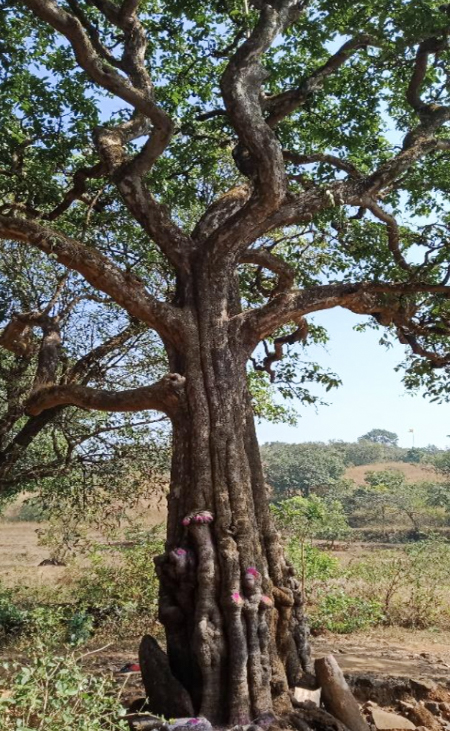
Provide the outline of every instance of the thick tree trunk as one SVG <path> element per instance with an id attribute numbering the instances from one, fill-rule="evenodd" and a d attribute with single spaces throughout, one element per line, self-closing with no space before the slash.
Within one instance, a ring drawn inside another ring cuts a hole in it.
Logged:
<path id="1" fill-rule="evenodd" d="M 168 535 L 165 554 L 156 560 L 161 584 L 160 618 L 166 629 L 168 655 L 173 673 L 190 692 L 197 712 L 215 723 L 245 724 L 267 712 L 281 712 L 291 706 L 288 690 L 310 665 L 300 588 L 284 558 L 278 535 L 272 524 L 261 465 L 245 371 L 246 355 L 237 335 L 231 337 L 217 304 L 192 316 L 191 339 L 183 354 L 174 355 L 176 370 L 186 376 L 186 406 L 174 422 L 172 477 L 169 499 Z"/>

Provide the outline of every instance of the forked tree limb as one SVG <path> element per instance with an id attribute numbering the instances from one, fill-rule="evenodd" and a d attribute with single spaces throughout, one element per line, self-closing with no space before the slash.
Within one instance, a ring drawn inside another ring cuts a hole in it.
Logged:
<path id="1" fill-rule="evenodd" d="M 374 201 L 368 197 L 362 200 L 363 207 L 369 210 L 377 218 L 386 224 L 386 228 L 388 240 L 389 249 L 396 264 L 402 269 L 410 273 L 412 272 L 412 268 L 403 255 L 400 249 L 400 233 L 398 224 L 394 216 L 390 214 L 382 208 Z"/>
<path id="2" fill-rule="evenodd" d="M 272 45 L 277 35 L 290 25 L 299 13 L 298 3 L 293 0 L 281 0 L 276 6 L 264 3 L 257 24 L 248 38 L 237 50 L 227 65 L 221 80 L 221 89 L 228 117 L 238 136 L 240 146 L 249 159 L 253 188 L 251 198 L 240 208 L 222 223 L 205 243 L 205 247 L 211 250 L 220 268 L 225 260 L 237 250 L 243 235 L 248 228 L 265 220 L 273 211 L 278 209 L 286 194 L 287 181 L 280 144 L 264 118 L 260 97 L 261 85 L 267 74 L 261 64 L 262 56 Z"/>
<path id="3" fill-rule="evenodd" d="M 416 112 L 420 115 L 429 105 L 423 102 L 421 98 L 421 89 L 426 75 L 429 56 L 432 54 L 436 54 L 446 49 L 448 45 L 446 34 L 440 37 L 434 37 L 427 39 L 420 44 L 417 51 L 413 70 L 407 90 L 406 97 L 408 102 Z"/>
<path id="4" fill-rule="evenodd" d="M 279 142 L 264 119 L 260 101 L 261 85 L 267 74 L 261 64 L 261 57 L 271 46 L 279 32 L 290 24 L 290 19 L 298 4 L 292 0 L 283 0 L 275 7 L 268 3 L 263 6 L 257 24 L 247 40 L 239 47 L 228 64 L 221 79 L 221 90 L 228 116 L 239 138 L 240 143 L 250 156 L 255 169 L 255 192 L 261 200 L 261 205 L 270 205 L 275 209 L 283 198 L 286 190 L 286 180 Z"/>
<path id="5" fill-rule="evenodd" d="M 293 286 L 295 279 L 295 272 L 293 268 L 281 258 L 264 249 L 254 249 L 246 251 L 240 258 L 240 263 L 245 264 L 252 264 L 269 270 L 278 276 L 276 285 L 271 292 L 271 297 L 281 292 L 289 289 Z"/>
<path id="6" fill-rule="evenodd" d="M 24 2 L 33 13 L 67 38 L 73 49 L 79 66 L 98 84 L 131 105 L 135 109 L 152 120 L 153 124 L 160 125 L 168 124 L 167 116 L 142 89 L 137 88 L 130 80 L 122 75 L 115 69 L 107 64 L 99 57 L 79 19 L 59 6 L 55 0 L 24 0 Z"/>
<path id="7" fill-rule="evenodd" d="M 100 165 L 105 167 L 116 183 L 127 207 L 144 229 L 153 239 L 171 263 L 182 270 L 186 269 L 186 253 L 191 248 L 189 239 L 173 221 L 164 207 L 149 192 L 141 180 L 167 148 L 174 132 L 174 124 L 170 117 L 155 101 L 153 86 L 145 61 L 146 34 L 136 14 L 138 3 L 128 2 L 119 8 L 115 4 L 105 0 L 98 0 L 93 3 L 106 18 L 124 33 L 124 50 L 121 62 L 125 75 L 106 62 L 97 51 L 79 18 L 65 10 L 53 0 L 24 0 L 25 4 L 39 17 L 67 38 L 73 49 L 77 62 L 95 83 L 131 105 L 137 114 L 131 121 L 111 129 L 98 130 L 95 136 L 102 160 Z M 125 144 L 132 139 L 145 134 L 149 136 L 141 151 L 133 159 L 126 161 Z M 66 208 L 80 182 L 80 176 L 61 204 L 51 214 L 53 218 Z M 136 134 L 130 133 L 132 127 L 136 127 Z M 124 166 L 122 173 L 118 173 L 120 166 Z"/>

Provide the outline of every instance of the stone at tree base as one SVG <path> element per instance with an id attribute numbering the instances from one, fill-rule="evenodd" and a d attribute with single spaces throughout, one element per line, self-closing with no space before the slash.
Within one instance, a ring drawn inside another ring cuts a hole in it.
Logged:
<path id="1" fill-rule="evenodd" d="M 291 729 L 292 727 L 300 731 L 349 731 L 348 727 L 332 715 L 322 708 L 318 708 L 313 702 L 298 703 L 294 701 L 295 711 L 290 713 L 287 717 L 283 717 L 279 722 L 274 724 L 270 731 L 278 731 L 281 729 Z"/>
<path id="2" fill-rule="evenodd" d="M 312 690 L 304 688 L 298 687 L 294 687 L 294 697 L 296 701 L 300 702 L 311 701 L 320 707 L 321 693 L 321 689 Z"/>
<path id="3" fill-rule="evenodd" d="M 212 727 L 209 721 L 203 717 L 191 717 L 179 718 L 172 722 L 165 721 L 149 713 L 131 713 L 125 717 L 129 724 L 131 731 L 212 731 Z"/>
<path id="4" fill-rule="evenodd" d="M 144 687 L 148 701 L 147 704 L 152 713 L 169 718 L 193 718 L 195 714 L 190 696 L 186 689 L 173 675 L 170 669 L 168 658 L 155 639 L 146 634 L 142 639 L 139 649 L 139 659 Z"/>
<path id="5" fill-rule="evenodd" d="M 369 727 L 361 712 L 358 704 L 352 693 L 336 660 L 332 654 L 325 657 L 316 659 L 315 664 L 315 670 L 317 681 L 322 689 L 322 702 L 329 713 L 344 724 L 351 731 L 370 731 Z"/>
<path id="6" fill-rule="evenodd" d="M 386 711 L 378 707 L 374 707 L 370 709 L 372 718 L 377 731 L 395 731 L 404 729 L 408 731 L 412 731 L 416 728 L 414 723 L 403 717 L 395 713 Z"/>
<path id="7" fill-rule="evenodd" d="M 168 731 L 168 728 L 162 720 L 150 714 L 144 713 L 130 713 L 125 716 L 125 720 L 127 720 L 131 731 Z"/>
<path id="8" fill-rule="evenodd" d="M 407 714 L 415 708 L 416 704 L 416 701 L 412 702 L 400 701 L 399 704 L 400 709 Z"/>
<path id="9" fill-rule="evenodd" d="M 429 731 L 440 731 L 442 727 L 441 723 L 437 719 L 429 710 L 427 710 L 421 701 L 415 705 L 413 709 L 409 711 L 408 715 L 412 722 L 417 726 L 426 726 Z"/>
<path id="10" fill-rule="evenodd" d="M 411 679 L 410 683 L 416 697 L 421 698 L 429 697 L 428 696 L 431 692 L 436 690 L 438 686 L 436 682 L 430 679 L 426 678 L 421 678 L 419 679 Z"/>
<path id="11" fill-rule="evenodd" d="M 424 704 L 425 708 L 429 711 L 435 716 L 439 716 L 441 712 L 439 703 L 435 701 L 425 701 Z"/>
<path id="12" fill-rule="evenodd" d="M 212 731 L 212 725 L 206 718 L 202 717 L 190 717 L 186 718 L 180 718 L 176 719 L 173 723 L 168 724 L 169 731 Z"/>

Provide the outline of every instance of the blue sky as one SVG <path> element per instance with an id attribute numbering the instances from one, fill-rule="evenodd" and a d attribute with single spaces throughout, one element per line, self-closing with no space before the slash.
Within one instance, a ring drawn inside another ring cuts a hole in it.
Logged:
<path id="1" fill-rule="evenodd" d="M 450 448 L 450 404 L 432 404 L 420 395 L 412 395 L 406 392 L 401 381 L 402 373 L 394 371 L 395 366 L 404 359 L 404 347 L 398 343 L 388 350 L 378 344 L 382 331 L 368 330 L 362 333 L 353 331 L 354 326 L 362 321 L 361 317 L 338 308 L 314 316 L 314 321 L 327 327 L 331 339 L 326 347 L 311 347 L 308 351 L 311 357 L 338 374 L 344 383 L 341 387 L 324 395 L 330 406 L 300 406 L 301 417 L 295 427 L 279 424 L 275 425 L 265 422 L 258 425 L 259 442 L 274 441 L 298 442 L 305 441 L 327 441 L 333 439 L 353 441 L 373 428 L 383 428 L 398 433 L 400 446 L 411 447 L 413 434 L 408 431 L 414 429 L 415 446 L 436 445 L 441 448 Z"/>

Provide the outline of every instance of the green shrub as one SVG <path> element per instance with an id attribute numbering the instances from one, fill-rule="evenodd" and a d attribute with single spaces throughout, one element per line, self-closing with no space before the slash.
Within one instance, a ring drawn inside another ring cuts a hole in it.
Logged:
<path id="1" fill-rule="evenodd" d="M 18 634 L 23 628 L 27 620 L 27 613 L 16 604 L 13 590 L 4 588 L 0 585 L 0 640 L 4 639 L 12 635 Z"/>
<path id="2" fill-rule="evenodd" d="M 39 647 L 26 665 L 3 666 L 7 673 L 12 673 L 9 682 L 9 689 L 12 693 L 0 703 L 0 728 L 4 731 L 29 731 L 37 729 L 48 731 L 66 731 L 70 729 L 78 731 L 124 731 L 128 726 L 122 718 L 124 710 L 120 703 L 117 692 L 110 678 L 92 676 L 83 670 L 74 655 L 55 656 Z"/>
<path id="3" fill-rule="evenodd" d="M 303 550 L 303 556 L 305 564 L 305 591 L 308 602 L 314 601 L 314 598 L 318 590 L 330 580 L 337 577 L 340 570 L 338 560 L 325 551 L 309 544 L 305 544 Z M 296 538 L 290 540 L 287 546 L 287 555 L 295 570 L 297 576 L 302 576 L 302 546 Z"/>
<path id="4" fill-rule="evenodd" d="M 59 644 L 79 645 L 87 641 L 92 636 L 93 618 L 85 612 L 78 611 L 74 605 L 39 604 L 31 601 L 24 601 L 17 591 L 0 589 L 0 641 L 17 640 L 23 638 L 32 638 L 43 643 L 48 647 L 53 647 Z"/>
<path id="5" fill-rule="evenodd" d="M 48 514 L 43 506 L 41 501 L 37 498 L 30 498 L 21 505 L 19 511 L 14 516 L 13 520 L 27 522 L 42 522 L 48 520 Z"/>
<path id="6" fill-rule="evenodd" d="M 437 537 L 394 549 L 376 553 L 352 565 L 347 572 L 348 581 L 359 581 L 359 593 L 370 597 L 375 593 L 380 598 L 387 623 L 414 628 L 425 628 L 441 625 L 447 628 L 449 620 L 448 597 L 450 593 L 450 543 Z"/>
<path id="7" fill-rule="evenodd" d="M 311 612 L 310 621 L 312 630 L 318 633 L 326 630 L 337 633 L 344 634 L 366 629 L 381 623 L 384 619 L 382 604 L 378 601 L 350 595 L 341 590 L 335 589 L 324 594 L 315 606 Z"/>
<path id="8" fill-rule="evenodd" d="M 74 645 L 75 646 L 83 644 L 91 638 L 94 628 L 94 617 L 85 611 L 76 611 L 69 619 L 67 623 L 67 639 L 70 645 Z"/>
<path id="9" fill-rule="evenodd" d="M 125 623 L 132 618 L 144 621 L 147 625 L 149 621 L 156 622 L 158 599 L 158 582 L 153 561 L 154 556 L 162 552 L 164 547 L 161 531 L 157 528 L 139 539 L 135 545 L 121 549 L 112 556 L 110 551 L 98 549 L 91 554 L 91 564 L 89 569 L 81 571 L 74 581 L 71 589 L 79 611 L 94 615 L 97 624 L 107 621 L 111 621 L 117 624 Z"/>

